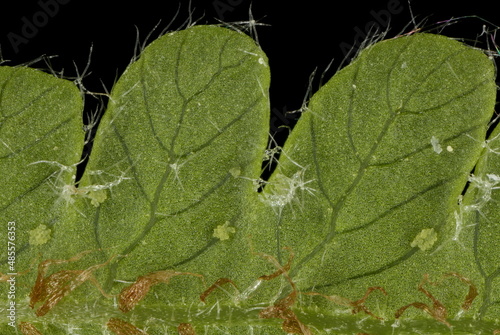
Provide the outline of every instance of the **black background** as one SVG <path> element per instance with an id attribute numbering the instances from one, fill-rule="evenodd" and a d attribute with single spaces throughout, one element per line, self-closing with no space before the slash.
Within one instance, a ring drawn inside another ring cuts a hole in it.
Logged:
<path id="1" fill-rule="evenodd" d="M 332 64 L 323 81 L 329 79 L 341 65 L 344 58 L 346 46 L 352 45 L 366 36 L 367 25 L 374 24 L 383 30 L 387 27 L 387 18 L 391 18 L 387 37 L 393 37 L 402 32 L 409 32 L 414 28 L 410 7 L 416 23 L 427 22 L 421 27 L 432 27 L 434 23 L 454 18 L 475 15 L 493 24 L 489 24 L 478 18 L 464 18 L 445 28 L 442 33 L 451 37 L 462 38 L 483 48 L 487 47 L 484 36 L 478 38 L 485 24 L 491 29 L 500 24 L 500 15 L 490 2 L 427 1 L 415 0 L 409 5 L 407 0 L 341 1 L 315 1 L 285 2 L 253 0 L 163 1 L 101 1 L 61 0 L 57 8 L 52 7 L 52 17 L 39 13 L 44 10 L 42 4 L 56 3 L 56 0 L 10 2 L 0 10 L 0 44 L 6 65 L 16 65 L 31 61 L 42 55 L 58 55 L 50 60 L 52 68 L 57 71 L 64 70 L 64 76 L 76 76 L 74 62 L 81 71 L 86 66 L 91 45 L 93 49 L 90 67 L 91 74 L 85 78 L 84 83 L 87 89 L 96 92 L 104 92 L 103 84 L 108 90 L 129 63 L 134 51 L 137 29 L 141 43 L 158 22 L 158 30 L 152 36 L 152 40 L 171 22 L 170 30 L 177 29 L 190 17 L 199 24 L 211 24 L 218 23 L 217 19 L 227 22 L 248 21 L 250 4 L 255 20 L 269 26 L 257 26 L 259 43 L 268 56 L 271 68 L 271 102 L 272 116 L 270 133 L 278 133 L 276 137 L 282 142 L 288 131 L 277 127 L 283 124 L 293 126 L 297 114 L 284 114 L 300 108 L 307 90 L 310 75 L 317 68 L 317 72 L 313 83 L 313 91 L 317 91 L 321 75 L 333 59 Z M 14 47 L 11 40 L 15 36 L 23 37 L 23 27 L 27 21 L 34 23 L 36 19 L 42 21 L 26 40 Z M 96 109 L 95 102 L 90 97 L 86 104 L 86 109 Z M 31 65 L 40 68 L 48 68 L 43 61 Z"/>

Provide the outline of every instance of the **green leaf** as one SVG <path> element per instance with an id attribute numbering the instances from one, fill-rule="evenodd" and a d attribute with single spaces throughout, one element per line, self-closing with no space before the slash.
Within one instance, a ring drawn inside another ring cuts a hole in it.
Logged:
<path id="1" fill-rule="evenodd" d="M 137 62 L 128 68 L 114 88 L 111 97 L 111 103 L 97 134 L 93 155 L 82 183 L 83 187 L 115 182 L 116 186 L 109 189 L 110 196 L 99 207 L 93 219 L 97 243 L 101 248 L 112 248 L 107 254 L 119 253 L 128 255 L 112 267 L 112 279 L 134 280 L 137 276 L 160 269 L 181 268 L 187 263 L 191 271 L 210 273 L 213 280 L 228 274 L 226 267 L 240 258 L 238 268 L 247 260 L 248 254 L 236 257 L 222 268 L 219 262 L 212 261 L 237 253 L 241 246 L 231 240 L 244 240 L 240 226 L 245 224 L 242 213 L 253 194 L 252 184 L 239 176 L 259 175 L 262 149 L 267 140 L 269 70 L 265 56 L 250 38 L 225 29 L 213 27 L 197 27 L 162 38 L 151 44 Z M 214 231 L 226 226 L 229 239 L 214 237 Z M 99 181 L 94 171 L 105 171 L 109 176 L 107 181 Z M 194 291 L 199 294 L 200 286 Z"/>
<path id="2" fill-rule="evenodd" d="M 2 274 L 19 272 L 25 273 L 37 258 L 38 254 L 51 244 L 51 238 L 57 226 L 64 225 L 62 217 L 67 205 L 65 194 L 72 189 L 65 187 L 73 184 L 84 141 L 81 116 L 83 106 L 80 92 L 72 83 L 29 68 L 14 68 L 2 66 L 0 70 L 0 183 L 0 209 L 3 231 L 0 235 L 0 242 L 2 246 Z M 33 285 L 25 281 L 16 279 L 17 285 L 9 285 L 9 290 L 2 289 L 2 305 L 7 309 L 8 304 L 7 300 L 18 303 L 18 313 L 27 306 L 24 302 L 27 291 L 23 285 Z M 10 312 L 5 311 L 2 326 L 7 323 Z M 10 333 L 14 328 L 7 325 L 1 333 Z M 10 277 L 1 276 L 3 281 Z"/>
<path id="3" fill-rule="evenodd" d="M 1 242 L 5 247 L 2 252 L 4 265 L 9 240 L 14 243 L 17 251 L 16 270 L 23 270 L 33 259 L 46 246 L 47 232 L 62 224 L 60 211 L 65 210 L 64 192 L 71 191 L 63 187 L 75 181 L 76 165 L 80 159 L 84 133 L 81 120 L 82 104 L 80 93 L 72 83 L 30 68 L 20 68 L 0 67 L 0 162 L 2 191 L 0 195 L 0 210 L 4 223 L 4 232 L 1 236 Z M 7 222 L 12 222 L 11 229 L 7 229 Z M 3 272 L 13 272 L 11 269 Z M 38 231 L 42 236 L 37 236 Z"/>
<path id="4" fill-rule="evenodd" d="M 281 192 L 283 176 L 291 181 L 300 174 L 300 182 L 296 183 L 297 203 L 284 206 L 275 222 L 277 244 L 274 253 L 280 252 L 278 246 L 293 246 L 298 259 L 291 273 L 305 290 L 315 290 L 327 295 L 361 298 L 368 287 L 383 286 L 389 294 L 373 299 L 374 314 L 391 320 L 399 307 L 421 300 L 432 307 L 432 301 L 416 289 L 424 274 L 429 274 L 431 280 L 439 280 L 444 273 L 457 272 L 478 284 L 482 282 L 472 248 L 463 247 L 473 239 L 456 235 L 454 211 L 458 210 L 458 199 L 481 152 L 481 139 L 485 134 L 495 101 L 494 69 L 490 60 L 479 52 L 440 36 L 420 34 L 382 42 L 365 50 L 355 62 L 341 71 L 313 97 L 308 108 L 289 138 L 284 149 L 286 156 L 264 194 L 266 199 Z M 446 283 L 431 291 L 447 308 L 451 318 L 460 312 L 460 307 L 469 288 L 458 280 L 447 279 Z M 324 299 L 314 299 L 305 304 L 318 304 L 326 309 L 337 307 Z M 425 318 L 423 310 L 406 311 L 403 318 Z M 490 254 L 489 245 L 480 244 L 476 248 Z M 417 243 L 432 230 L 432 237 L 425 243 Z M 475 301 L 474 307 L 479 307 L 484 296 Z M 468 312 L 470 318 L 475 312 Z"/>
<path id="5" fill-rule="evenodd" d="M 253 40 L 238 32 L 211 26 L 199 26 L 166 35 L 153 42 L 117 81 L 98 129 L 90 159 L 78 188 L 71 179 L 84 141 L 79 116 L 83 104 L 73 84 L 27 68 L 0 68 L 1 97 L 2 183 L 8 191 L 2 194 L 1 216 L 16 223 L 16 311 L 16 324 L 27 321 L 44 334 L 68 334 L 74 326 L 83 334 L 106 333 L 124 320 L 152 334 L 175 332 L 180 323 L 190 323 L 197 333 L 265 334 L 302 333 L 411 333 L 419 329 L 428 333 L 449 333 L 448 324 L 458 333 L 492 332 L 499 309 L 496 279 L 500 272 L 495 252 L 498 246 L 498 199 L 499 169 L 498 129 L 484 141 L 495 102 L 494 63 L 479 51 L 442 36 L 426 34 L 399 37 L 370 46 L 315 94 L 280 153 L 279 165 L 267 183 L 260 180 L 262 161 L 281 150 L 265 151 L 269 125 L 269 69 L 266 56 Z M 42 290 L 31 294 L 41 300 L 29 309 L 30 292 L 34 287 Z M 3 254 L 2 273 L 9 273 L 7 254 Z M 144 297 L 125 296 L 131 286 Z M 41 125 L 35 128 L 27 122 L 36 117 Z M 50 260 L 43 279 L 42 260 Z M 52 306 L 44 305 L 45 301 L 62 298 Z M 5 323 L 3 333 L 14 332 Z M 14 301 L 4 293 L 1 301 Z M 7 246 L 7 229 L 2 242 Z M 469 181 L 466 195 L 460 196 Z"/>
<path id="6" fill-rule="evenodd" d="M 48 214 L 48 211 L 27 213 L 23 209 L 30 205 L 42 208 L 44 204 L 52 208 L 54 191 L 43 185 L 52 174 L 65 166 L 67 171 L 64 181 L 69 182 L 75 171 L 74 165 L 79 161 L 83 142 L 83 134 L 81 122 L 82 101 L 78 90 L 71 82 L 58 79 L 33 69 L 0 67 L 0 161 L 2 174 L 0 182 L 4 191 L 0 195 L 0 206 L 3 218 L 14 219 L 21 213 L 25 220 L 18 228 L 27 232 L 32 226 L 32 221 L 39 221 L 39 214 Z"/>
<path id="7" fill-rule="evenodd" d="M 496 287 L 500 273 L 500 265 L 498 261 L 498 253 L 493 251 L 499 249 L 500 228 L 498 224 L 500 217 L 500 211 L 498 204 L 500 197 L 499 187 L 500 183 L 500 153 L 499 148 L 500 128 L 498 124 L 487 140 L 479 142 L 484 148 L 479 161 L 470 179 L 470 186 L 462 204 L 456 212 L 457 216 L 456 224 L 458 229 L 461 233 L 460 238 L 465 248 L 470 248 L 474 257 L 475 269 L 479 274 L 480 282 L 484 283 L 481 295 L 481 304 L 477 305 L 479 318 L 494 318 L 500 314 L 500 296 Z"/>

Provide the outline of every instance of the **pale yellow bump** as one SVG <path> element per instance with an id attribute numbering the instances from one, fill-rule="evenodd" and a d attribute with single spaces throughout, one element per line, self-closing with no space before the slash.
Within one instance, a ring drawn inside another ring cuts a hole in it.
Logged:
<path id="1" fill-rule="evenodd" d="M 215 237 L 221 240 L 221 241 L 230 239 L 230 234 L 234 234 L 236 230 L 234 227 L 229 227 L 230 222 L 226 221 L 223 225 L 218 225 L 214 230 L 213 237 Z"/>
<path id="2" fill-rule="evenodd" d="M 229 170 L 229 172 L 234 178 L 238 177 L 241 173 L 241 169 L 238 167 L 234 167 Z"/>
<path id="3" fill-rule="evenodd" d="M 425 251 L 431 249 L 434 244 L 437 240 L 437 232 L 433 229 L 435 228 L 426 228 L 428 229 L 423 229 L 415 238 L 411 243 L 411 247 L 415 247 L 418 246 L 421 250 Z"/>
<path id="4" fill-rule="evenodd" d="M 34 229 L 29 231 L 29 244 L 34 246 L 37 245 L 42 245 L 46 243 L 50 240 L 51 229 L 47 228 L 47 226 L 43 224 L 41 224 L 36 228 Z"/>
<path id="5" fill-rule="evenodd" d="M 91 204 L 96 207 L 97 207 L 107 199 L 107 195 L 106 190 L 102 189 L 100 190 L 91 190 L 87 195 L 88 198 L 91 199 Z"/>

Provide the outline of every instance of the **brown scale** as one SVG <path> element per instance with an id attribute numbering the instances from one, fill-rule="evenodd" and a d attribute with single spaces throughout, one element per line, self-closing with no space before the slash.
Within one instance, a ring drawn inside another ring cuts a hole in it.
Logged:
<path id="1" fill-rule="evenodd" d="M 223 285 L 228 283 L 233 285 L 237 291 L 237 287 L 236 285 L 231 279 L 227 278 L 220 278 L 212 285 L 200 295 L 200 300 L 203 302 L 205 302 L 207 296 L 213 291 L 217 288 L 219 288 Z"/>
<path id="2" fill-rule="evenodd" d="M 194 330 L 192 326 L 188 323 L 180 323 L 178 327 L 178 334 L 181 335 L 196 335 Z"/>
<path id="3" fill-rule="evenodd" d="M 204 284 L 204 277 L 198 274 L 186 272 L 179 272 L 172 270 L 166 270 L 162 271 L 153 272 L 144 276 L 140 276 L 133 284 L 124 288 L 119 295 L 119 309 L 123 312 L 128 312 L 134 308 L 147 294 L 152 286 L 162 283 L 168 284 L 173 277 L 181 275 L 187 275 L 199 277 Z"/>
<path id="4" fill-rule="evenodd" d="M 381 287 L 375 286 L 377 287 L 369 287 L 365 293 L 365 295 L 360 299 L 355 301 L 351 301 L 345 298 L 336 295 L 328 296 L 320 293 L 314 292 L 302 293 L 305 295 L 316 295 L 321 296 L 335 303 L 336 304 L 348 307 L 352 307 L 352 313 L 356 314 L 360 312 L 363 312 L 377 319 L 382 320 L 382 318 L 375 315 L 367 308 L 364 304 L 366 300 L 372 292 L 376 290 L 380 291 L 387 296 L 386 291 Z"/>
<path id="5" fill-rule="evenodd" d="M 27 322 L 20 322 L 19 326 L 20 330 L 23 335 L 42 335 L 42 333 L 37 330 L 33 325 Z"/>
<path id="6" fill-rule="evenodd" d="M 424 274 L 423 278 L 418 286 L 418 290 L 425 294 L 425 295 L 433 301 L 432 307 L 422 302 L 416 302 L 403 306 L 395 314 L 395 318 L 398 320 L 407 308 L 412 307 L 423 310 L 436 320 L 450 327 L 452 326 L 447 320 L 447 311 L 446 307 L 427 290 L 422 286 L 426 283 L 436 286 L 440 283 L 436 283 L 430 282 L 428 278 L 428 274 Z M 478 295 L 477 289 L 471 280 L 455 272 L 451 272 L 444 275 L 443 279 L 450 277 L 455 277 L 469 286 L 469 290 L 461 307 L 463 311 L 467 311 L 471 306 L 473 301 Z"/>
<path id="7" fill-rule="evenodd" d="M 117 318 L 111 318 L 107 323 L 106 325 L 109 330 L 118 335 L 148 335 L 146 332 L 127 322 Z"/>
<path id="8" fill-rule="evenodd" d="M 261 253 L 256 253 L 261 257 L 266 259 L 274 265 L 278 269 L 273 274 L 260 276 L 258 280 L 264 280 L 268 281 L 282 275 L 286 278 L 292 288 L 292 292 L 284 298 L 275 303 L 275 304 L 264 309 L 259 313 L 259 317 L 264 319 L 275 318 L 284 320 L 282 326 L 283 330 L 290 334 L 295 334 L 310 335 L 312 334 L 309 328 L 301 322 L 291 308 L 295 304 L 298 293 L 295 283 L 293 282 L 288 274 L 294 255 L 290 248 L 286 248 L 284 249 L 289 250 L 290 254 L 287 264 L 283 266 L 273 256 Z"/>
<path id="9" fill-rule="evenodd" d="M 46 277 L 47 270 L 50 265 L 67 263 L 76 261 L 92 251 L 84 251 L 69 259 L 65 260 L 46 260 L 40 263 L 38 267 L 38 275 L 35 284 L 30 293 L 30 307 L 33 309 L 36 303 L 45 301 L 41 307 L 36 312 L 36 316 L 42 316 L 49 312 L 59 301 L 75 289 L 88 280 L 96 286 L 105 297 L 112 298 L 113 296 L 108 294 L 103 290 L 98 282 L 93 275 L 94 271 L 107 265 L 113 260 L 114 256 L 104 263 L 92 266 L 84 270 L 61 270 Z"/>

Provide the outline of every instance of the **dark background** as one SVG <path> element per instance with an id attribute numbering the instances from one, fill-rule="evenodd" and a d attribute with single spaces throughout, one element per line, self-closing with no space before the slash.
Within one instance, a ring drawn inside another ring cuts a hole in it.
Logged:
<path id="1" fill-rule="evenodd" d="M 285 113 L 300 108 L 307 91 L 310 75 L 317 68 L 317 72 L 313 83 L 313 91 L 317 91 L 321 75 L 333 59 L 330 70 L 326 72 L 324 82 L 334 74 L 341 64 L 349 47 L 363 40 L 370 25 L 385 30 L 389 25 L 388 38 L 414 29 L 407 0 L 350 1 L 346 2 L 326 1 L 275 2 L 260 0 L 217 0 L 195 1 L 191 3 L 192 20 L 202 24 L 218 23 L 217 19 L 227 22 L 248 21 L 250 3 L 254 19 L 270 26 L 257 26 L 259 43 L 269 57 L 272 75 L 271 90 L 271 131 L 281 143 L 289 131 L 279 125 L 293 126 L 298 114 Z M 172 1 L 129 1 L 35 0 L 30 1 L 11 2 L 0 10 L 0 43 L 4 60 L 10 60 L 6 65 L 14 65 L 29 62 L 43 55 L 58 55 L 50 60 L 52 68 L 57 71 L 64 70 L 64 75 L 71 77 L 77 75 L 73 63 L 82 71 L 86 66 L 91 45 L 93 49 L 89 75 L 83 80 L 87 89 L 97 92 L 104 92 L 103 85 L 109 90 L 133 57 L 137 28 L 141 43 L 158 22 L 158 30 L 152 36 L 152 40 L 171 22 L 170 29 L 177 29 L 189 18 L 190 2 L 186 0 Z M 486 24 L 492 31 L 494 24 L 500 25 L 500 14 L 488 1 L 455 2 L 413 0 L 411 4 L 411 10 L 417 23 L 427 20 L 421 27 L 436 28 L 434 23 L 460 17 L 475 15 L 492 23 L 488 23 L 478 18 L 464 18 L 445 28 L 442 33 L 448 36 L 462 38 L 483 48 L 487 48 L 485 35 L 478 38 Z M 85 107 L 89 110 L 98 108 L 90 96 Z M 44 61 L 31 65 L 40 68 L 48 68 Z"/>

